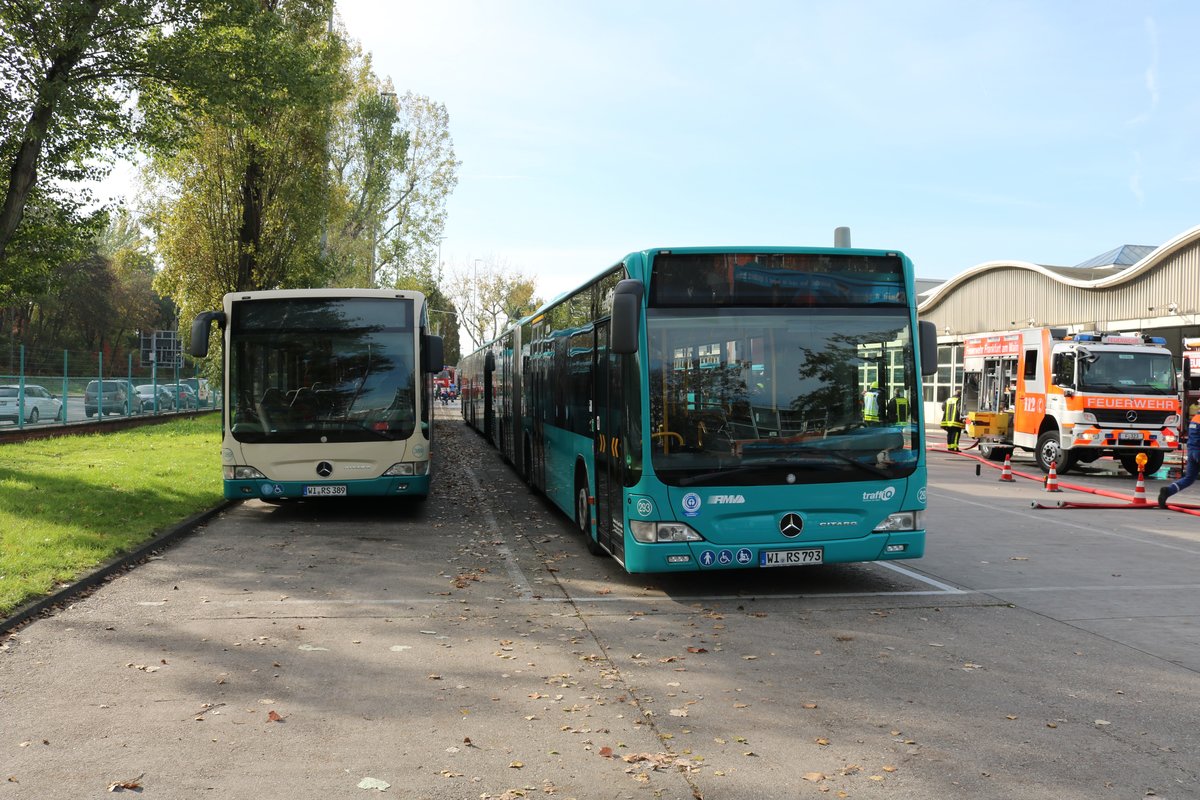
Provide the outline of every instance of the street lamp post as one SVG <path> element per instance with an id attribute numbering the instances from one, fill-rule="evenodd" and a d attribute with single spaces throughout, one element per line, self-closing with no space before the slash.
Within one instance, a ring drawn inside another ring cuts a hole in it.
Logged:
<path id="1" fill-rule="evenodd" d="M 478 265 L 483 259 L 476 258 L 473 263 L 473 296 L 474 294 L 473 304 L 475 308 L 475 314 L 477 318 L 481 315 L 482 310 L 480 304 L 480 295 L 478 283 Z"/>
<path id="2" fill-rule="evenodd" d="M 448 316 L 458 319 L 458 312 L 438 309 L 427 309 L 428 313 L 433 314 L 439 314 Z M 441 335 L 440 328 L 441 330 L 441 325 L 439 323 L 434 331 L 435 335 Z"/>

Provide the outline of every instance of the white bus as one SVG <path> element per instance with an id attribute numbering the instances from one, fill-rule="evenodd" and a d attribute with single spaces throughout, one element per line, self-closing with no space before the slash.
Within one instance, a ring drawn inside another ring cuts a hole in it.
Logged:
<path id="1" fill-rule="evenodd" d="M 407 496 L 423 500 L 429 493 L 432 426 L 432 375 L 443 367 L 442 338 L 428 334 L 426 297 L 413 291 L 361 289 L 301 289 L 229 293 L 223 297 L 223 310 L 202 312 L 193 323 L 190 352 L 195 357 L 207 356 L 211 322 L 217 322 L 223 334 L 224 385 L 221 395 L 223 438 L 221 453 L 225 498 L 273 500 L 345 496 Z"/>

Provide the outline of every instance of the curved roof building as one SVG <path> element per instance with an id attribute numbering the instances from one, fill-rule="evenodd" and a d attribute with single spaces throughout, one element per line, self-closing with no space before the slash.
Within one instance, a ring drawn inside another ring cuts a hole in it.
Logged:
<path id="1" fill-rule="evenodd" d="M 966 336 L 1047 325 L 1066 327 L 1074 331 L 1153 331 L 1166 337 L 1171 349 L 1179 354 L 1182 338 L 1200 336 L 1200 225 L 1180 234 L 1161 246 L 1125 245 L 1072 267 L 1049 266 L 1020 261 L 990 261 L 970 268 L 923 294 L 917 311 L 921 319 L 933 322 L 939 333 L 939 376 L 927 386 L 926 401 L 943 401 L 953 383 L 961 377 L 959 344 Z"/>

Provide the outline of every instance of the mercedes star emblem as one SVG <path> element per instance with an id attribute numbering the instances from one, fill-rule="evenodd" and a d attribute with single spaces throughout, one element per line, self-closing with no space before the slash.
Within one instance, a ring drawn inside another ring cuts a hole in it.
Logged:
<path id="1" fill-rule="evenodd" d="M 325 461 L 321 461 L 316 466 L 316 473 L 322 477 L 328 477 L 332 474 L 333 468 L 329 462 Z"/>
<path id="2" fill-rule="evenodd" d="M 785 515 L 781 520 L 779 525 L 781 534 L 790 537 L 794 537 L 800 534 L 803 526 L 803 521 L 799 514 L 792 512 Z"/>

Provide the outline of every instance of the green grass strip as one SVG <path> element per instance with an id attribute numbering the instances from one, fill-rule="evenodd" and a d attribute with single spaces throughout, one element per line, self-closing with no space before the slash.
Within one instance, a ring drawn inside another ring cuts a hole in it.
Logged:
<path id="1" fill-rule="evenodd" d="M 23 604 L 53 591 L 58 584 L 72 581 L 115 556 L 133 550 L 173 524 L 223 501 L 219 452 L 221 442 L 220 415 L 210 414 L 113 433 L 70 436 L 0 445 L 0 618 Z"/>

